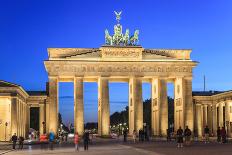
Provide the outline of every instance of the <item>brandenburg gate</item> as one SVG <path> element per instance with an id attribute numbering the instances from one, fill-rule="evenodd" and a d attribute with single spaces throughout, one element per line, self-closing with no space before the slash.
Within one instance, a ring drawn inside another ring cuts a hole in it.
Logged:
<path id="1" fill-rule="evenodd" d="M 129 30 L 127 29 L 125 34 L 122 34 L 122 27 L 119 22 L 121 13 L 116 13 L 118 23 L 114 27 L 114 35 L 111 37 L 107 29 L 105 32 L 105 44 L 99 48 L 48 48 L 48 60 L 44 61 L 45 67 L 49 77 L 49 94 L 46 106 L 46 124 L 47 132 L 52 131 L 57 133 L 58 127 L 58 82 L 74 82 L 74 129 L 81 135 L 84 131 L 83 82 L 98 82 L 98 131 L 99 135 L 109 135 L 110 131 L 110 115 L 109 92 L 109 82 L 127 82 L 129 85 L 129 133 L 132 134 L 133 130 L 137 131 L 143 128 L 143 110 L 142 87 L 142 82 L 147 82 L 151 83 L 152 102 L 151 106 L 152 135 L 166 135 L 166 130 L 168 127 L 168 112 L 167 89 L 167 83 L 170 82 L 174 83 L 174 95 L 175 99 L 174 112 L 174 126 L 175 130 L 181 126 L 183 129 L 187 124 L 193 132 L 194 119 L 193 119 L 192 84 L 192 70 L 198 63 L 191 60 L 190 56 L 191 50 L 187 49 L 180 50 L 174 49 L 146 49 L 138 45 L 138 35 L 140 31 L 136 30 L 133 36 L 129 37 Z"/>

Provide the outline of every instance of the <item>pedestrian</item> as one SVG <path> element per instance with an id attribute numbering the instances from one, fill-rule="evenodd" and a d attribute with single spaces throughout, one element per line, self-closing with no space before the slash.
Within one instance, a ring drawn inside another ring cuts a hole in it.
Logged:
<path id="1" fill-rule="evenodd" d="M 139 140 L 140 142 L 142 138 L 141 137 L 142 130 L 140 128 L 139 133 Z"/>
<path id="2" fill-rule="evenodd" d="M 20 136 L 19 139 L 19 149 L 21 149 L 22 151 L 24 142 L 24 137 Z"/>
<path id="3" fill-rule="evenodd" d="M 79 136 L 77 131 L 74 136 L 75 150 L 75 151 L 79 151 Z"/>
<path id="4" fill-rule="evenodd" d="M 169 127 L 167 130 L 166 128 L 167 136 L 167 142 L 170 141 L 171 141 L 171 134 L 170 136 L 171 132 Z"/>
<path id="5" fill-rule="evenodd" d="M 194 141 L 197 142 L 198 140 L 198 130 L 196 129 L 194 129 Z"/>
<path id="6" fill-rule="evenodd" d="M 143 129 L 142 131 L 141 129 L 141 137 L 142 143 L 144 140 L 145 134 Z"/>
<path id="7" fill-rule="evenodd" d="M 217 132 L 217 142 L 220 143 L 221 141 L 221 131 L 220 127 L 218 127 Z"/>
<path id="8" fill-rule="evenodd" d="M 135 144 L 136 142 L 136 131 L 134 129 L 133 134 L 133 140 Z"/>
<path id="9" fill-rule="evenodd" d="M 14 150 L 17 142 L 18 136 L 17 138 L 16 134 L 15 132 L 11 139 L 13 143 L 13 148 Z"/>
<path id="10" fill-rule="evenodd" d="M 84 144 L 84 149 L 85 151 L 88 150 L 89 137 L 89 133 L 90 132 L 86 131 L 83 136 Z"/>
<path id="11" fill-rule="evenodd" d="M 178 148 L 182 147 L 181 148 L 184 146 L 183 145 L 183 131 L 181 127 L 179 127 L 179 129 L 177 131 L 177 140 Z"/>
<path id="12" fill-rule="evenodd" d="M 205 142 L 205 143 L 209 143 L 209 129 L 207 125 L 206 126 L 204 130 Z"/>
<path id="13" fill-rule="evenodd" d="M 191 131 L 188 127 L 187 125 L 184 132 L 185 140 L 186 145 L 190 145 L 191 140 L 191 136 L 192 132 Z"/>
<path id="14" fill-rule="evenodd" d="M 221 132 L 222 143 L 226 143 L 226 132 L 225 127 L 222 127 Z"/>
<path id="15" fill-rule="evenodd" d="M 50 150 L 53 150 L 53 145 L 55 137 L 54 133 L 51 131 L 49 134 L 49 146 Z"/>
<path id="16" fill-rule="evenodd" d="M 127 142 L 127 131 L 126 127 L 123 131 L 124 138 L 124 142 Z"/>

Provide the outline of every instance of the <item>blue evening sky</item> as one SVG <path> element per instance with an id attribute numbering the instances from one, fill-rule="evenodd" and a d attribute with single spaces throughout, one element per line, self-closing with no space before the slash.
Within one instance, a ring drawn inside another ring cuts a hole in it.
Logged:
<path id="1" fill-rule="evenodd" d="M 203 75 L 206 75 L 206 86 L 207 90 L 227 90 L 232 89 L 232 74 L 231 69 L 232 63 L 231 59 L 232 55 L 232 0 L 123 0 L 54 0 L 0 0 L 0 79 L 19 84 L 27 90 L 45 90 L 45 83 L 48 79 L 43 63 L 48 57 L 46 49 L 50 47 L 99 47 L 104 44 L 104 31 L 106 28 L 113 32 L 113 26 L 116 22 L 113 10 L 123 10 L 121 23 L 124 29 L 129 28 L 131 32 L 135 29 L 140 29 L 140 44 L 145 48 L 176 48 L 181 49 L 185 48 L 192 49 L 192 59 L 201 62 L 194 70 L 193 90 L 203 90 Z M 85 95 L 85 121 L 97 121 L 97 83 L 85 83 L 84 87 Z M 128 93 L 128 85 L 125 83 L 110 83 L 110 90 L 111 113 L 122 109 L 127 105 Z M 72 121 L 73 113 L 73 84 L 68 83 L 60 85 L 60 110 L 64 118 L 65 122 Z M 150 84 L 143 84 L 143 99 L 150 98 Z M 174 87 L 170 86 L 168 91 L 171 96 Z"/>

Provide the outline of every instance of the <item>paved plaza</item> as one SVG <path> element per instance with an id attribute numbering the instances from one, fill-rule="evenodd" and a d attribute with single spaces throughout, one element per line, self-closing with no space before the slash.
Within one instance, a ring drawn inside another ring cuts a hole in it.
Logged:
<path id="1" fill-rule="evenodd" d="M 55 145 L 54 150 L 42 149 L 40 145 L 26 145 L 23 151 L 20 150 L 12 151 L 5 154 L 10 155 L 38 155 L 42 154 L 51 155 L 57 154 L 58 155 L 72 155 L 76 154 L 99 155 L 105 154 L 103 155 L 124 155 L 122 154 L 129 155 L 185 155 L 208 155 L 206 154 L 213 155 L 230 155 L 232 152 L 232 143 L 225 144 L 221 144 L 214 142 L 207 144 L 202 142 L 192 143 L 191 146 L 184 146 L 184 148 L 177 148 L 175 142 L 155 141 L 146 142 L 134 143 L 130 141 L 126 143 L 121 141 L 113 140 L 102 140 L 97 142 L 96 141 L 91 144 L 88 151 L 84 151 L 82 143 L 80 146 L 80 151 L 75 153 L 74 148 L 74 144 L 69 143 L 59 144 Z"/>

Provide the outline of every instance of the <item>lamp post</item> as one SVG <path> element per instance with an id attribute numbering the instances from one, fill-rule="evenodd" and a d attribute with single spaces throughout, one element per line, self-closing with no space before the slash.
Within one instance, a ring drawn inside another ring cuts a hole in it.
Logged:
<path id="1" fill-rule="evenodd" d="M 6 140 L 6 129 L 8 125 L 7 121 L 6 123 L 5 121 L 5 142 Z"/>
<path id="2" fill-rule="evenodd" d="M 226 121 L 227 133 L 227 137 L 229 137 L 229 121 Z"/>
<path id="3" fill-rule="evenodd" d="M 45 134 L 45 122 L 44 121 L 42 122 L 43 128 L 43 134 Z"/>

